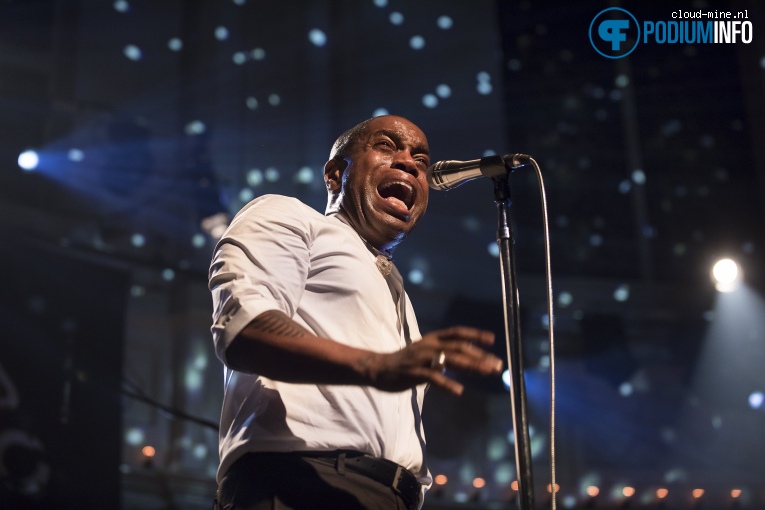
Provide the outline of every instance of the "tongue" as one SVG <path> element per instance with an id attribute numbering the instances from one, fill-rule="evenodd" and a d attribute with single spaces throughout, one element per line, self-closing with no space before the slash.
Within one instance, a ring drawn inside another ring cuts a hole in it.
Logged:
<path id="1" fill-rule="evenodd" d="M 407 209 L 406 205 L 403 201 L 399 199 L 394 196 L 388 196 L 390 197 L 386 197 L 383 199 L 394 205 L 405 210 Z"/>

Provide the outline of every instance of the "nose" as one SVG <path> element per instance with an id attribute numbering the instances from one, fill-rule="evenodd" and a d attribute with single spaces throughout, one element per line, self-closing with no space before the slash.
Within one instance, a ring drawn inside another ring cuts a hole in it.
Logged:
<path id="1" fill-rule="evenodd" d="M 392 167 L 406 172 L 414 176 L 415 178 L 419 176 L 420 170 L 410 151 L 407 149 L 396 151 L 394 158 Z"/>

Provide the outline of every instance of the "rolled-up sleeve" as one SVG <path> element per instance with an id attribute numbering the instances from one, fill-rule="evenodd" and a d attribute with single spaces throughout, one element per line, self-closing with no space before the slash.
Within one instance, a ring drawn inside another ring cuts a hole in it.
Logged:
<path id="1" fill-rule="evenodd" d="M 211 328 L 217 356 L 226 364 L 225 351 L 237 335 L 255 318 L 267 310 L 279 310 L 292 318 L 301 299 L 310 265 L 311 228 L 306 216 L 306 206 L 292 198 L 270 195 L 256 199 L 239 212 L 216 246 L 209 273 L 209 285 L 213 301 L 213 323 Z"/>

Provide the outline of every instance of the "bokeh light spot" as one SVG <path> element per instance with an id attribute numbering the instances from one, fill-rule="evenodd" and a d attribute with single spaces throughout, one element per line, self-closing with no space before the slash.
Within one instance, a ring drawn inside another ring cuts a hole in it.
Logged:
<path id="1" fill-rule="evenodd" d="M 220 41 L 226 40 L 229 36 L 229 32 L 227 28 L 223 26 L 220 26 L 215 28 L 214 34 L 215 38 Z"/>
<path id="2" fill-rule="evenodd" d="M 432 94 L 425 94 L 422 99 L 423 105 L 427 107 L 428 108 L 435 108 L 438 104 L 438 99 L 436 95 Z"/>
<path id="3" fill-rule="evenodd" d="M 437 26 L 442 29 L 445 30 L 452 28 L 453 24 L 453 20 L 450 16 L 444 15 L 437 17 Z"/>
<path id="4" fill-rule="evenodd" d="M 315 28 L 309 31 L 308 37 L 311 43 L 318 47 L 322 47 L 326 45 L 327 39 L 326 35 L 321 29 Z"/>
<path id="5" fill-rule="evenodd" d="M 425 44 L 425 40 L 422 36 L 418 35 L 412 36 L 409 42 L 411 48 L 417 50 L 424 48 Z"/>
<path id="6" fill-rule="evenodd" d="M 123 50 L 123 54 L 129 59 L 135 61 L 139 61 L 142 57 L 142 53 L 140 49 L 135 45 L 126 45 Z"/>

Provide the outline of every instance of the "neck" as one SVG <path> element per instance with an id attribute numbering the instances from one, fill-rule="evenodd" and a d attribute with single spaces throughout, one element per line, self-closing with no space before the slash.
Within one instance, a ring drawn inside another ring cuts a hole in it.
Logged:
<path id="1" fill-rule="evenodd" d="M 377 244 L 367 239 L 359 233 L 359 231 L 353 224 L 353 223 L 340 207 L 332 209 L 328 206 L 325 212 L 326 216 L 334 215 L 344 223 L 354 230 L 362 241 L 366 245 L 368 249 L 377 255 L 381 255 L 389 259 L 393 259 L 393 253 L 400 242 L 398 239 L 385 243 Z"/>

